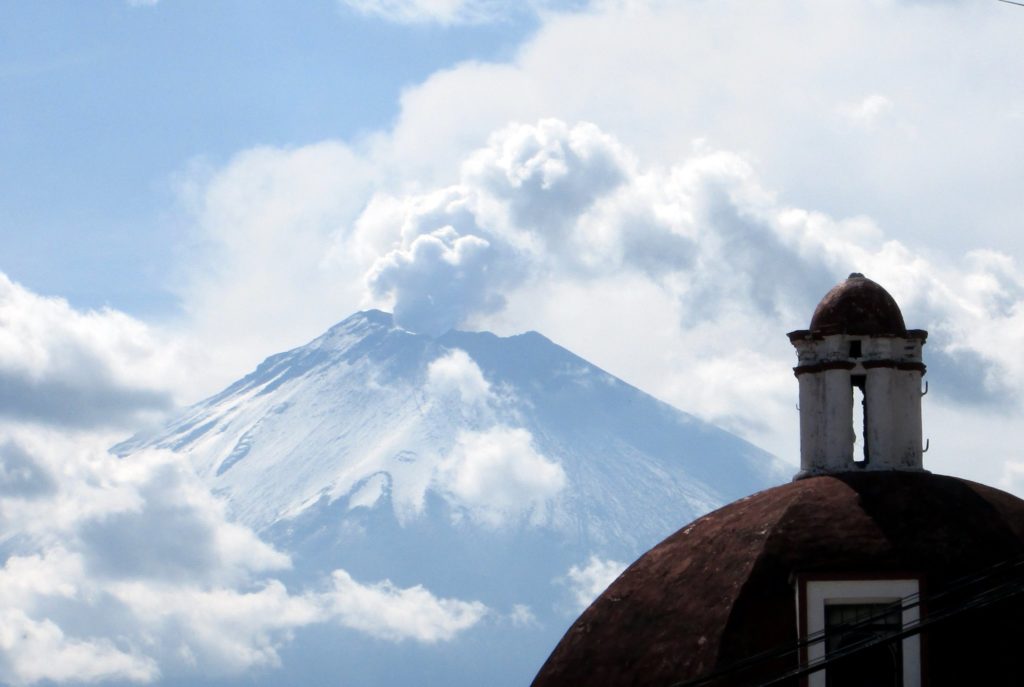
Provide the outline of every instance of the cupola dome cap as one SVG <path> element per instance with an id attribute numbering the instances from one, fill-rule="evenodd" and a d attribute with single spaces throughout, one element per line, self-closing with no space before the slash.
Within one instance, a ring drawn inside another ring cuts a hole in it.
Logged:
<path id="1" fill-rule="evenodd" d="M 841 334 L 873 336 L 892 336 L 907 337 L 907 331 L 901 311 L 895 300 L 883 287 L 859 273 L 852 273 L 848 278 L 831 289 L 816 307 L 809 328 L 810 334 L 822 336 Z"/>

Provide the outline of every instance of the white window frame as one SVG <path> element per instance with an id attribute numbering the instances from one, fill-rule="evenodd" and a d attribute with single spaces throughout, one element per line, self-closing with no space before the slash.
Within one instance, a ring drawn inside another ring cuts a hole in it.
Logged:
<path id="1" fill-rule="evenodd" d="M 808 578 L 799 580 L 797 599 L 798 625 L 802 639 L 825 630 L 826 605 L 892 603 L 920 593 L 920 579 L 908 577 L 891 579 L 820 579 Z M 915 634 L 902 639 L 903 687 L 921 687 L 922 683 L 920 634 Z M 825 641 L 818 641 L 806 646 L 801 656 L 801 663 L 806 664 L 824 659 L 826 652 Z M 904 629 L 920 620 L 920 605 L 902 610 L 902 625 Z M 807 687 L 825 687 L 827 668 L 808 674 L 805 683 Z"/>

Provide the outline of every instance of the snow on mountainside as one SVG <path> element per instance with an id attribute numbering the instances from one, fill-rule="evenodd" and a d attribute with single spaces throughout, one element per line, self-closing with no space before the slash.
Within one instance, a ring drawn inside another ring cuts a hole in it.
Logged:
<path id="1" fill-rule="evenodd" d="M 348 509 L 371 508 L 386 498 L 400 523 L 421 516 L 431 490 L 444 499 L 453 516 L 493 527 L 531 524 L 600 542 L 606 539 L 647 544 L 703 512 L 778 481 L 785 473 L 772 457 L 746 442 L 660 402 L 533 332 L 502 339 L 488 333 L 451 332 L 435 339 L 396 328 L 387 313 L 370 311 L 353 315 L 307 345 L 266 359 L 253 373 L 195 407 L 156 436 L 135 438 L 115 448 L 121 456 L 150 445 L 187 453 L 201 476 L 230 502 L 237 517 L 258 530 L 295 517 L 315 504 L 345 499 Z"/>
<path id="2" fill-rule="evenodd" d="M 663 403 L 612 376 L 534 332 L 510 337 L 455 331 L 433 338 L 399 329 L 386 312 L 370 311 L 353 315 L 307 345 L 268 358 L 254 372 L 190 410 L 155 434 L 135 437 L 114 448 L 124 457 L 147 447 L 162 447 L 187 455 L 202 478 L 226 500 L 233 515 L 290 555 L 295 566 L 281 578 L 292 588 L 306 588 L 337 567 L 364 581 L 387 579 L 404 589 L 421 585 L 438 596 L 479 601 L 488 608 L 485 619 L 448 644 L 424 647 L 383 642 L 339 629 L 301 632 L 282 652 L 283 669 L 229 684 L 249 685 L 338 684 L 333 676 L 344 675 L 346 685 L 434 684 L 510 686 L 527 684 L 571 621 L 626 563 L 683 525 L 708 510 L 786 479 L 792 470 L 755 446 Z"/>

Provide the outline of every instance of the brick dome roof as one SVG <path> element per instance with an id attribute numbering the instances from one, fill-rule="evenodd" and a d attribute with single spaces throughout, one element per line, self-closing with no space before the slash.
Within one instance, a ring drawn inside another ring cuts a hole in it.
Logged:
<path id="1" fill-rule="evenodd" d="M 625 685 L 666 687 L 732 665 L 736 661 L 797 640 L 794 575 L 838 573 L 848 575 L 920 574 L 924 592 L 940 590 L 959 577 L 1024 554 L 1024 501 L 1004 492 L 969 481 L 926 473 L 852 473 L 803 479 L 736 501 L 689 524 L 640 557 L 575 621 L 535 678 L 533 687 Z M 933 625 L 922 635 L 930 685 L 1003 684 L 996 676 L 1024 675 L 1024 654 L 1016 645 L 1024 603 L 1019 595 L 1008 602 Z M 710 685 L 750 685 L 797 667 L 795 656 Z M 925 613 L 942 609 L 937 601 Z"/>
<path id="2" fill-rule="evenodd" d="M 901 311 L 895 300 L 882 286 L 858 273 L 852 273 L 847 279 L 831 289 L 818 304 L 814 312 L 809 329 L 810 333 L 818 335 L 845 334 L 875 336 L 907 336 L 907 331 Z"/>

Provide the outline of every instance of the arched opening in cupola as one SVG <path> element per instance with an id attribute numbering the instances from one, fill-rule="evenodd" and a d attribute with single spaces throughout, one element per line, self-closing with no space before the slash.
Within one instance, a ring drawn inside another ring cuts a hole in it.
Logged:
<path id="1" fill-rule="evenodd" d="M 853 450 L 853 462 L 867 466 L 870 455 L 868 437 L 868 414 L 867 399 L 865 391 L 866 385 L 866 375 L 851 375 L 851 384 L 853 396 L 853 406 L 852 429 L 854 441 Z"/>

